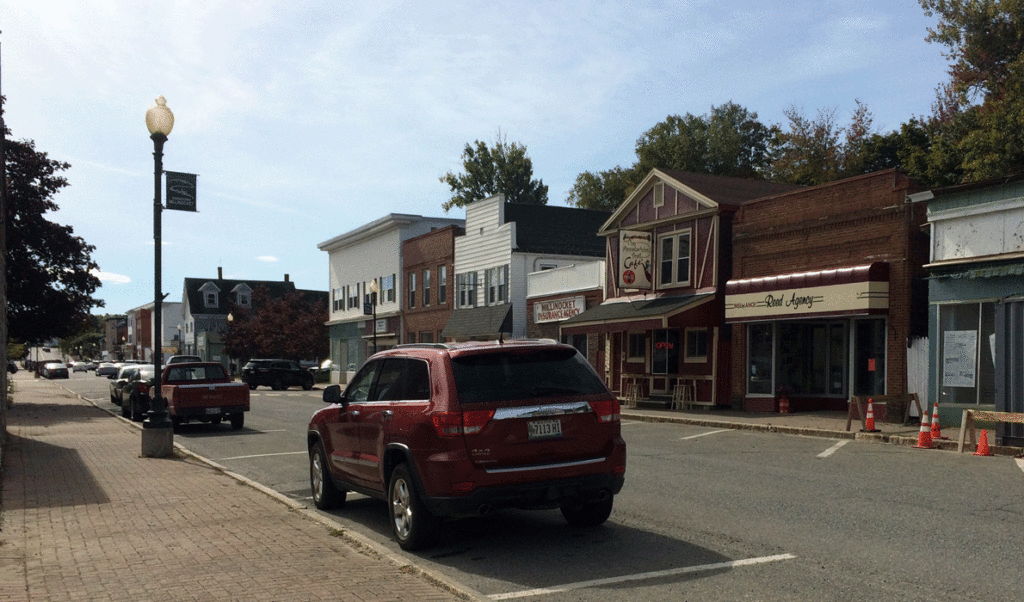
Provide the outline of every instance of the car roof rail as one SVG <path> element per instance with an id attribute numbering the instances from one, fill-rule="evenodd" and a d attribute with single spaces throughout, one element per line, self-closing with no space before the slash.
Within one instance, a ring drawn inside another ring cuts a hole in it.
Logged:
<path id="1" fill-rule="evenodd" d="M 450 345 L 446 343 L 407 343 L 396 345 L 396 348 L 421 348 L 444 349 L 451 349 Z"/>

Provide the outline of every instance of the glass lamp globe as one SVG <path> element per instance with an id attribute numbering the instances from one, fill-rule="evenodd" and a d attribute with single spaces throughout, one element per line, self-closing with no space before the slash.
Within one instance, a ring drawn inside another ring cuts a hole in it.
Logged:
<path id="1" fill-rule="evenodd" d="M 166 105 L 166 99 L 162 96 L 156 97 L 156 105 L 148 109 L 146 113 L 146 124 L 151 135 L 161 134 L 166 137 L 171 133 L 174 122 L 174 117 L 172 112 Z"/>

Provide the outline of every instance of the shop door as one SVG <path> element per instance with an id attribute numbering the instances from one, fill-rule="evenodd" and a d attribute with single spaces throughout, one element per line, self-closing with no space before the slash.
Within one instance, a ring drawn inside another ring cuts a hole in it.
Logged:
<path id="1" fill-rule="evenodd" d="M 885 395 L 886 375 L 886 323 L 884 319 L 872 319 L 853 321 L 854 338 L 853 389 L 852 395 Z"/>
<path id="2" fill-rule="evenodd" d="M 1024 300 L 1017 299 L 1004 301 L 997 304 L 995 315 L 995 386 L 996 392 L 995 411 L 1020 413 L 1024 411 Z M 1000 423 L 997 426 L 997 437 L 1002 445 L 1019 446 L 1024 445 L 1024 424 Z"/>
<path id="3" fill-rule="evenodd" d="M 652 373 L 660 375 L 676 375 L 679 371 L 679 329 L 670 329 L 668 330 L 657 330 L 653 331 Z"/>

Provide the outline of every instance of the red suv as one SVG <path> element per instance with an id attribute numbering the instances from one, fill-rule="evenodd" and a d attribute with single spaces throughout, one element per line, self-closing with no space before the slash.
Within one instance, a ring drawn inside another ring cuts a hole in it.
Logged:
<path id="1" fill-rule="evenodd" d="M 331 405 L 313 414 L 308 433 L 311 487 L 316 508 L 329 509 L 343 505 L 348 490 L 387 500 L 392 531 L 401 547 L 410 551 L 436 543 L 442 520 L 484 515 L 502 508 L 559 509 L 571 526 L 597 526 L 611 514 L 613 497 L 623 487 L 627 449 L 621 436 L 619 403 L 576 349 L 550 341 L 503 342 L 403 345 L 374 355 L 360 369 L 342 394 L 338 384 L 325 388 L 323 400 Z"/>

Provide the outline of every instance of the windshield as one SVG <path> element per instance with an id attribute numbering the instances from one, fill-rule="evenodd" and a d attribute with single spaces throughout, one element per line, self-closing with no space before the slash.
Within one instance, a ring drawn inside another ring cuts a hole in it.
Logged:
<path id="1" fill-rule="evenodd" d="M 573 349 L 545 349 L 523 353 L 495 353 L 461 356 L 452 360 L 454 377 L 460 401 L 466 403 L 520 399 L 532 399 L 556 396 L 599 394 L 606 393 L 607 389 L 583 358 Z"/>

